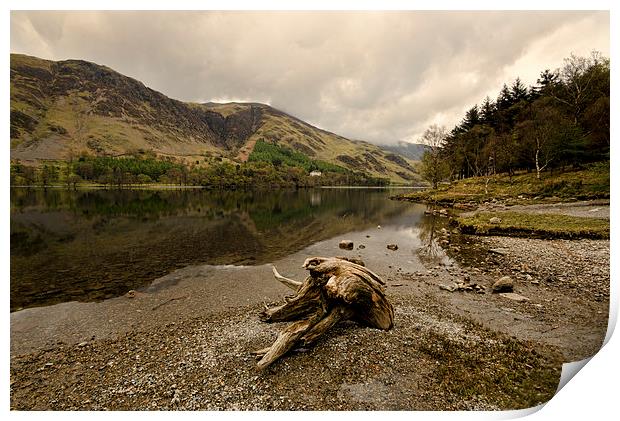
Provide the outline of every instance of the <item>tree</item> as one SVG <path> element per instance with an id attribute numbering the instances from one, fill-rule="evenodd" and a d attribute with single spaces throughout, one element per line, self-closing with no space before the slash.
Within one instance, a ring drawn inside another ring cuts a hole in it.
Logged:
<path id="1" fill-rule="evenodd" d="M 79 175 L 75 174 L 71 174 L 67 177 L 66 182 L 68 186 L 72 186 L 75 191 L 78 183 L 82 181 L 82 179 Z"/>
<path id="2" fill-rule="evenodd" d="M 92 162 L 84 161 L 79 161 L 75 166 L 74 170 L 76 174 L 82 177 L 83 179 L 90 180 L 94 179 L 95 175 L 94 168 Z"/>
<path id="3" fill-rule="evenodd" d="M 583 57 L 572 54 L 569 58 L 564 59 L 564 65 L 560 70 L 559 74 L 562 82 L 552 94 L 554 98 L 567 107 L 575 125 L 577 125 L 586 107 L 587 103 L 592 101 L 592 96 L 596 94 L 596 84 L 597 78 L 601 73 L 605 73 L 609 74 L 609 59 L 603 58 L 599 51 L 592 51 L 590 57 Z"/>
<path id="4" fill-rule="evenodd" d="M 526 86 L 521 82 L 520 78 L 517 77 L 510 89 L 510 95 L 513 103 L 518 103 L 516 102 L 524 101 L 528 99 L 528 91 Z"/>
<path id="5" fill-rule="evenodd" d="M 451 130 L 442 147 L 441 156 L 447 162 L 451 177 L 489 176 L 497 171 L 507 172 L 511 177 L 517 169 L 536 169 L 538 176 L 546 169 L 609 159 L 610 141 L 610 71 L 609 60 L 595 51 L 588 57 L 578 57 L 574 55 L 566 59 L 563 68 L 554 70 L 545 69 L 540 75 L 535 86 L 525 86 L 519 78 L 510 84 L 503 84 L 495 103 L 487 96 L 479 106 L 475 105 L 466 111 L 463 119 Z"/>
<path id="6" fill-rule="evenodd" d="M 512 96 L 510 90 L 506 84 L 504 83 L 496 102 L 498 110 L 502 111 L 508 109 L 513 103 Z"/>
<path id="7" fill-rule="evenodd" d="M 537 80 L 537 86 L 533 87 L 533 95 L 534 99 L 543 95 L 549 95 L 555 88 L 559 80 L 559 76 L 558 71 L 552 71 L 547 69 L 542 72 Z"/>
<path id="8" fill-rule="evenodd" d="M 122 188 L 122 185 L 126 183 L 125 178 L 125 174 L 121 168 L 119 167 L 115 167 L 112 171 L 112 175 L 114 184 L 116 184 L 118 189 Z"/>
<path id="9" fill-rule="evenodd" d="M 462 135 L 464 148 L 463 153 L 467 167 L 467 173 L 476 176 L 481 176 L 488 173 L 489 157 L 492 151 L 488 146 L 494 131 L 491 127 L 480 125 L 476 125 L 470 130 Z"/>
<path id="10" fill-rule="evenodd" d="M 26 184 L 27 185 L 31 185 L 35 183 L 36 179 L 36 172 L 34 168 L 30 166 L 24 166 L 21 173 L 23 177 Z"/>
<path id="11" fill-rule="evenodd" d="M 480 108 L 480 119 L 481 123 L 487 125 L 492 126 L 495 120 L 496 107 L 494 102 L 493 102 L 488 95 L 483 102 Z"/>
<path id="12" fill-rule="evenodd" d="M 139 174 L 136 179 L 139 184 L 147 184 L 152 182 L 152 178 L 145 174 Z"/>
<path id="13" fill-rule="evenodd" d="M 114 174 L 111 168 L 106 168 L 102 174 L 98 177 L 98 182 L 106 186 L 114 183 Z"/>
<path id="14" fill-rule="evenodd" d="M 532 119 L 524 121 L 518 124 L 515 129 L 519 135 L 522 144 L 526 149 L 535 166 L 537 175 L 537 179 L 540 179 L 540 173 L 544 170 L 555 160 L 560 158 L 563 148 L 566 147 L 566 139 L 574 139 L 574 132 L 571 130 L 570 123 L 557 109 L 549 105 L 544 101 L 539 100 L 532 106 Z"/>
<path id="15" fill-rule="evenodd" d="M 445 127 L 433 124 L 425 131 L 420 141 L 427 146 L 422 158 L 422 174 L 423 178 L 430 182 L 435 190 L 439 184 L 448 174 L 448 168 L 446 162 L 441 155 L 441 148 L 447 136 Z"/>
<path id="16" fill-rule="evenodd" d="M 512 177 L 519 161 L 519 143 L 517 137 L 512 133 L 504 133 L 500 134 L 496 134 L 494 137 L 496 147 L 495 164 L 496 172 L 507 172 L 512 183 Z"/>
<path id="17" fill-rule="evenodd" d="M 462 123 L 461 122 L 461 127 L 466 130 L 473 128 L 476 125 L 480 123 L 480 115 L 477 104 L 475 105 L 467 111 L 464 119 Z"/>
<path id="18" fill-rule="evenodd" d="M 40 181 L 43 186 L 47 186 L 52 183 L 58 180 L 58 169 L 53 165 L 45 164 L 42 168 L 40 172 Z"/>

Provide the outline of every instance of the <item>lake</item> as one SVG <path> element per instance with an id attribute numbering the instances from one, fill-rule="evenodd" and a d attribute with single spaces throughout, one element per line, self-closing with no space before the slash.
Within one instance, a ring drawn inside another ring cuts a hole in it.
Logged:
<path id="1" fill-rule="evenodd" d="M 60 188 L 12 188 L 10 198 L 11 207 L 10 236 L 11 311 L 72 301 L 96 302 L 123 295 L 130 290 L 146 290 L 154 288 L 153 281 L 182 268 L 197 265 L 220 268 L 257 266 L 283 259 L 296 253 L 355 256 L 391 268 L 395 263 L 411 270 L 420 268 L 419 259 L 423 257 L 446 259 L 435 242 L 436 217 L 424 215 L 425 206 L 389 200 L 389 196 L 403 190 L 375 189 L 319 189 L 252 191 L 214 191 L 199 189 L 149 190 L 68 190 Z M 337 243 L 342 239 L 355 240 L 355 251 L 340 250 Z M 387 243 L 397 243 L 400 249 L 392 253 L 385 248 Z"/>

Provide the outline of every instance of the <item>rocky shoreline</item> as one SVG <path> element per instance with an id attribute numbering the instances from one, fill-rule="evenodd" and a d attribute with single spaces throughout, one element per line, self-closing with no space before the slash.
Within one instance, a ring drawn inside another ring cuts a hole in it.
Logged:
<path id="1" fill-rule="evenodd" d="M 562 363 L 587 358 L 599 350 L 606 332 L 609 302 L 609 240 L 543 240 L 503 237 L 477 237 L 455 233 L 446 223 L 437 229 L 438 237 L 433 240 L 441 259 L 419 255 L 425 267 L 411 273 L 398 267 L 380 270 L 388 285 L 387 294 L 395 308 L 395 328 L 387 332 L 363 328 L 351 322 L 341 323 L 312 348 L 296 350 L 263 372 L 257 372 L 251 351 L 271 344 L 282 324 L 261 324 L 257 316 L 264 303 L 253 303 L 199 313 L 187 300 L 174 300 L 157 309 L 157 318 L 149 323 L 136 323 L 114 334 L 90 339 L 64 339 L 59 343 L 14 349 L 11 356 L 11 409 L 18 410 L 493 410 L 529 408 L 552 398 L 558 383 Z M 526 298 L 519 301 L 492 291 L 493 283 L 507 275 L 511 280 L 514 293 Z M 155 305 L 146 297 L 120 297 L 118 302 L 144 312 Z M 274 289 L 265 296 L 272 305 L 281 300 L 283 290 Z M 476 284 L 479 288 L 448 290 L 440 286 Z"/>

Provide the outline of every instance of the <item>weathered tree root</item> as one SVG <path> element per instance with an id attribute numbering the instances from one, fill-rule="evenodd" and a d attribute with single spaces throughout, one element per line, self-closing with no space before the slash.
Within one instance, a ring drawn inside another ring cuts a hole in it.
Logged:
<path id="1" fill-rule="evenodd" d="M 305 260 L 303 268 L 310 270 L 310 275 L 301 283 L 280 275 L 274 267 L 273 272 L 276 279 L 295 291 L 294 295 L 285 298 L 286 303 L 277 307 L 265 309 L 259 317 L 266 322 L 294 321 L 280 332 L 276 340 L 270 347 L 252 352 L 259 360 L 256 367 L 263 370 L 286 353 L 297 346 L 306 346 L 313 343 L 322 335 L 341 320 L 354 320 L 369 327 L 388 330 L 393 327 L 394 310 L 384 294 L 385 284 L 380 277 L 365 267 L 342 258 L 334 258 L 315 257 Z"/>

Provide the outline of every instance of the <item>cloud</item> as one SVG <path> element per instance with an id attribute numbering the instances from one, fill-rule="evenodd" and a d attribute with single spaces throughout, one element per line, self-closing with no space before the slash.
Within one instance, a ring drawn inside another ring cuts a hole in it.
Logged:
<path id="1" fill-rule="evenodd" d="M 533 83 L 541 69 L 558 67 L 571 52 L 584 55 L 594 48 L 609 56 L 609 13 L 580 11 L 456 12 L 421 12 L 148 12 L 118 11 L 114 12 L 14 11 L 11 15 L 11 50 L 55 60 L 77 58 L 104 64 L 174 98 L 189 101 L 240 99 L 265 102 L 325 129 L 352 138 L 384 143 L 416 139 L 431 122 L 453 126 L 461 119 L 465 110 L 489 95 L 495 97 L 501 85 L 519 76 L 527 83 Z"/>

